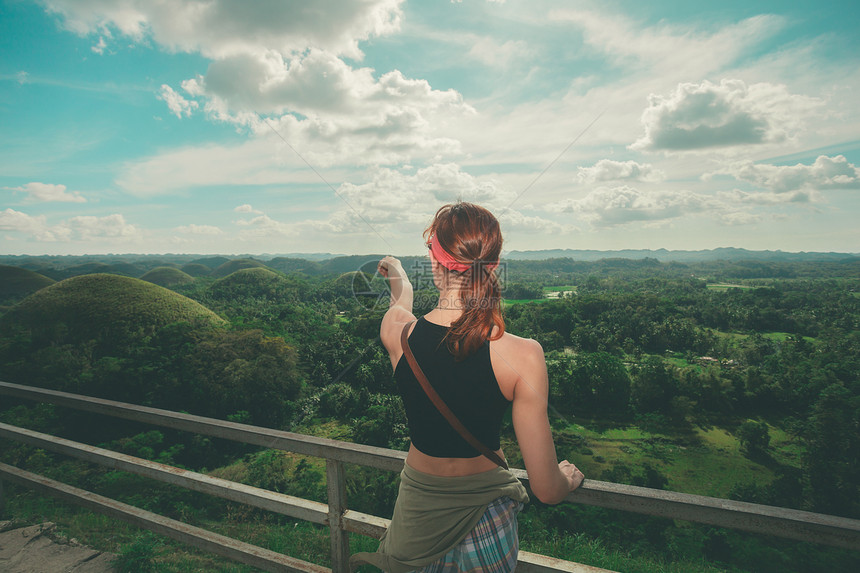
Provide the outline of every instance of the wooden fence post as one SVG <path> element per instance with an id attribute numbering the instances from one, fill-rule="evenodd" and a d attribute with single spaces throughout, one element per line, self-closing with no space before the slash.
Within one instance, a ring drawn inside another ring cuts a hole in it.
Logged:
<path id="1" fill-rule="evenodd" d="M 345 475 L 343 463 L 339 461 L 328 459 L 326 467 L 327 471 L 327 482 L 331 551 L 332 573 L 349 573 L 349 540 L 348 533 L 343 527 L 343 515 L 347 508 L 346 503 L 346 492 Z"/>

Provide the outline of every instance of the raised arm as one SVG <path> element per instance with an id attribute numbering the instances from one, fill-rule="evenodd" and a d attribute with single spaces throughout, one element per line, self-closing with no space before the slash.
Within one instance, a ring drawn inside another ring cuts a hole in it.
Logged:
<path id="1" fill-rule="evenodd" d="M 387 256 L 381 260 L 378 266 L 378 272 L 389 279 L 390 296 L 389 307 L 383 318 L 380 329 L 380 337 L 389 354 L 393 369 L 403 353 L 400 347 L 400 335 L 404 324 L 415 320 L 412 310 L 413 302 L 413 288 L 399 260 L 391 256 Z"/>
<path id="2" fill-rule="evenodd" d="M 517 361 L 516 369 L 519 376 L 514 389 L 512 416 L 515 431 L 529 478 L 530 488 L 540 501 L 549 504 L 559 503 L 571 491 L 582 483 L 584 476 L 575 466 L 566 460 L 558 462 L 547 413 L 549 384 L 545 359 L 540 344 L 530 340 L 521 340 L 522 350 Z"/>

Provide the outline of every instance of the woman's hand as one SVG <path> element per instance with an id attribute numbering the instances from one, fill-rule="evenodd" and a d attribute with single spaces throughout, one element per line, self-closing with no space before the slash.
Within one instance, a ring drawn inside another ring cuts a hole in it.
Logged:
<path id="1" fill-rule="evenodd" d="M 402 271 L 402 266 L 400 261 L 396 258 L 392 256 L 385 256 L 378 264 L 378 272 L 384 277 L 389 278 L 393 271 Z"/>
<path id="2" fill-rule="evenodd" d="M 577 467 L 566 460 L 564 460 L 558 464 L 560 470 L 567 480 L 569 485 L 569 490 L 572 491 L 579 487 L 584 480 L 584 475 Z"/>

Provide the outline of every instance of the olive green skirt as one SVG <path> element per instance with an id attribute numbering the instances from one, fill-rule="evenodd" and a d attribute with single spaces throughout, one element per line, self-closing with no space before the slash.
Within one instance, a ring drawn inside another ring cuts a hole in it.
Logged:
<path id="1" fill-rule="evenodd" d="M 392 521 L 375 553 L 357 553 L 349 560 L 353 569 L 362 563 L 368 563 L 390 573 L 405 573 L 429 564 L 444 556 L 461 542 L 476 525 L 491 502 L 502 496 L 524 503 L 528 502 L 528 495 L 523 485 L 511 472 L 500 467 L 484 472 L 467 476 L 446 477 L 426 474 L 404 464 Z"/>

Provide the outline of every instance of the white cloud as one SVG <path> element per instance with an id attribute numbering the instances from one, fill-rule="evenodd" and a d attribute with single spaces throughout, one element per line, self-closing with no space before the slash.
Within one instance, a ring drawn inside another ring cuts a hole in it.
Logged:
<path id="1" fill-rule="evenodd" d="M 739 180 L 743 180 L 778 193 L 783 193 L 800 190 L 849 189 L 860 189 L 860 170 L 841 155 L 830 157 L 821 155 L 810 165 L 798 164 L 791 166 L 779 166 L 767 164 L 755 164 L 751 161 L 737 162 L 724 169 L 706 174 L 703 178 L 708 179 L 718 174 L 728 174 Z"/>
<path id="2" fill-rule="evenodd" d="M 741 80 L 724 79 L 718 85 L 705 81 L 700 84 L 682 83 L 668 96 L 652 94 L 649 98 L 649 107 L 641 114 L 646 133 L 630 148 L 649 151 L 684 151 L 708 148 L 783 142 L 800 130 L 806 118 L 823 103 L 818 99 L 788 93 L 786 86 L 763 83 L 747 85 Z"/>
<path id="3" fill-rule="evenodd" d="M 698 30 L 694 27 L 673 25 L 665 22 L 652 26 L 643 26 L 615 10 L 602 13 L 594 11 L 559 9 L 549 13 L 552 20 L 574 24 L 582 30 L 584 42 L 612 56 L 616 65 L 640 69 L 645 65 L 654 73 L 678 75 L 689 77 L 703 77 L 732 63 L 747 52 L 750 47 L 763 41 L 783 28 L 785 24 L 784 18 L 772 15 L 760 15 L 712 31 Z"/>
<path id="4" fill-rule="evenodd" d="M 190 225 L 180 226 L 175 228 L 175 231 L 186 234 L 197 235 L 219 235 L 224 233 L 219 227 L 208 225 L 204 225 L 188 224 Z"/>
<path id="5" fill-rule="evenodd" d="M 817 201 L 818 199 L 813 192 L 802 191 L 782 192 L 747 192 L 737 189 L 720 192 L 717 195 L 720 199 L 730 204 L 765 205 L 776 205 L 790 203 L 809 203 Z"/>
<path id="6" fill-rule="evenodd" d="M 266 50 L 239 54 L 213 61 L 205 75 L 183 82 L 183 88 L 191 95 L 208 97 L 214 100 L 213 105 L 228 110 L 232 113 L 251 112 L 266 114 L 290 111 L 309 116 L 325 113 L 343 116 L 356 114 L 391 115 L 392 109 L 437 110 L 470 110 L 463 103 L 461 95 L 454 90 L 434 91 L 426 80 L 407 79 L 397 70 L 383 74 L 377 81 L 371 68 L 353 68 L 331 53 L 314 49 L 287 57 L 276 51 Z"/>
<path id="7" fill-rule="evenodd" d="M 198 102 L 186 99 L 181 95 L 172 89 L 169 85 L 163 84 L 157 97 L 167 103 L 169 109 L 176 117 L 181 119 L 183 115 L 190 116 L 193 110 L 198 107 Z"/>
<path id="8" fill-rule="evenodd" d="M 661 181 L 666 178 L 662 171 L 654 169 L 652 165 L 647 163 L 642 164 L 631 160 L 622 162 L 606 159 L 601 159 L 593 167 L 578 167 L 577 179 L 583 183 L 591 183 L 614 180 Z"/>
<path id="9" fill-rule="evenodd" d="M 68 202 L 83 203 L 87 200 L 77 192 L 66 193 L 66 185 L 61 185 L 36 182 L 31 182 L 22 186 L 16 187 L 3 187 L 7 190 L 26 192 L 31 200 L 45 202 Z"/>
<path id="10" fill-rule="evenodd" d="M 296 225 L 286 223 L 273 219 L 267 215 L 262 214 L 258 216 L 250 219 L 239 219 L 234 223 L 245 228 L 239 234 L 239 240 L 252 240 L 269 237 L 298 236 L 299 230 Z"/>
<path id="11" fill-rule="evenodd" d="M 369 221 L 384 223 L 408 220 L 427 222 L 439 206 L 459 199 L 484 205 L 489 208 L 502 207 L 512 201 L 515 196 L 510 190 L 499 188 L 493 180 L 480 180 L 461 170 L 455 163 L 429 165 L 411 174 L 388 168 L 372 169 L 370 182 L 358 185 L 344 182 L 337 191 Z"/>
<path id="12" fill-rule="evenodd" d="M 263 214 L 262 211 L 257 210 L 253 208 L 250 204 L 244 204 L 236 207 L 234 211 L 238 213 L 244 213 Z"/>
<path id="13" fill-rule="evenodd" d="M 140 238 L 141 232 L 137 226 L 127 223 L 123 215 L 119 214 L 113 214 L 102 217 L 94 216 L 79 216 L 71 218 L 51 231 L 68 229 L 72 237 L 83 241 L 100 238 L 122 239 L 126 240 Z"/>
<path id="14" fill-rule="evenodd" d="M 0 230 L 27 233 L 33 233 L 37 232 L 45 227 L 46 221 L 45 216 L 38 216 L 34 217 L 22 212 L 8 208 L 0 213 Z"/>
<path id="15" fill-rule="evenodd" d="M 582 199 L 569 199 L 547 206 L 552 210 L 577 214 L 585 221 L 599 227 L 609 227 L 637 221 L 656 221 L 667 220 L 720 207 L 719 203 L 709 196 L 686 191 L 670 191 L 644 192 L 627 186 L 600 187 L 592 191 Z"/>
<path id="16" fill-rule="evenodd" d="M 557 234 L 569 230 L 554 221 L 542 217 L 530 215 L 526 215 L 519 211 L 511 209 L 503 209 L 496 212 L 502 232 L 506 234 L 510 232 L 517 233 L 528 233 Z"/>
<path id="17" fill-rule="evenodd" d="M 513 60 L 528 58 L 533 55 L 533 51 L 525 41 L 517 40 L 510 40 L 500 43 L 493 38 L 476 36 L 471 43 L 471 47 L 468 51 L 467 56 L 488 66 L 499 68 L 504 68 L 510 65 Z"/>
<path id="18" fill-rule="evenodd" d="M 106 49 L 107 45 L 105 41 L 103 36 L 100 36 L 98 43 L 92 46 L 91 49 L 95 54 L 103 55 L 105 49 Z"/>
<path id="19" fill-rule="evenodd" d="M 337 190 L 348 206 L 334 213 L 327 221 L 313 223 L 317 228 L 329 232 L 371 233 L 386 237 L 393 233 L 420 234 L 438 208 L 445 204 L 461 200 L 485 206 L 497 215 L 505 231 L 538 232 L 560 232 L 563 226 L 541 217 L 525 215 L 515 210 L 505 208 L 515 200 L 517 194 L 492 179 L 475 177 L 463 171 L 455 163 L 432 164 L 413 173 L 385 168 L 372 169 L 370 181 L 363 184 L 344 183 Z"/>
<path id="20" fill-rule="evenodd" d="M 319 118 L 300 120 L 291 115 L 284 115 L 280 119 L 257 122 L 254 127 L 258 134 L 270 134 L 274 131 L 287 142 L 292 149 L 286 151 L 290 156 L 294 151 L 314 167 L 328 167 L 334 165 L 391 165 L 420 160 L 438 161 L 462 154 L 460 141 L 444 137 L 439 137 L 435 133 L 439 124 L 449 121 L 455 116 L 451 115 L 439 119 L 438 124 L 435 118 L 446 114 L 435 114 L 432 122 L 417 109 L 408 107 L 388 110 L 381 107 L 379 111 L 366 115 L 345 116 L 337 119 Z"/>
<path id="21" fill-rule="evenodd" d="M 336 163 L 367 164 L 393 164 L 417 158 L 432 158 L 461 153 L 458 141 L 434 135 L 448 123 L 475 112 L 455 90 L 434 90 L 427 81 L 406 78 L 398 71 L 387 72 L 376 80 L 369 68 L 353 69 L 337 58 L 325 52 L 313 50 L 306 54 L 286 60 L 279 54 L 271 51 L 256 54 L 244 54 L 214 62 L 206 75 L 184 81 L 181 86 L 190 96 L 202 98 L 208 118 L 247 127 L 258 136 L 271 137 L 274 131 L 314 166 L 328 166 Z M 196 108 L 197 102 L 189 102 L 165 85 L 161 96 L 177 116 L 190 113 L 189 103 Z M 277 118 L 261 118 L 258 114 L 287 114 Z"/>
<path id="22" fill-rule="evenodd" d="M 196 52 L 215 59 L 261 49 L 274 49 L 283 53 L 300 52 L 311 46 L 354 58 L 361 58 L 358 41 L 391 33 L 399 29 L 402 12 L 400 8 L 401 0 L 321 0 L 314 2 L 294 0 L 250 4 L 228 0 L 174 0 L 170 2 L 153 2 L 149 0 L 43 0 L 49 11 L 57 13 L 67 28 L 81 35 L 115 31 L 138 42 L 151 40 L 171 51 Z"/>
<path id="23" fill-rule="evenodd" d="M 335 186 L 352 176 L 352 172 L 331 166 L 338 164 L 396 163 L 406 157 L 432 158 L 451 155 L 458 149 L 456 142 L 442 139 L 418 140 L 407 136 L 370 137 L 365 133 L 348 133 L 340 139 L 331 140 L 330 125 L 324 122 L 300 122 L 288 117 L 279 122 L 273 120 L 271 124 L 289 143 L 289 147 L 264 122 L 258 137 L 237 145 L 209 145 L 168 150 L 157 155 L 124 164 L 116 180 L 116 185 L 125 192 L 142 197 L 188 192 L 200 187 L 215 186 L 318 186 L 322 182 L 318 173 Z M 308 167 L 308 163 L 315 168 L 316 172 Z"/>
<path id="24" fill-rule="evenodd" d="M 113 214 L 101 217 L 95 216 L 76 216 L 55 225 L 48 225 L 45 216 L 33 216 L 10 209 L 0 212 L 0 230 L 21 232 L 29 235 L 37 241 L 46 242 L 77 241 L 88 241 L 105 238 L 123 242 L 135 240 L 142 237 L 142 232 L 137 226 L 127 223 L 122 214 Z"/>
<path id="25" fill-rule="evenodd" d="M 414 156 L 438 155 L 458 146 L 456 141 L 432 135 L 441 117 L 473 112 L 456 90 L 434 90 L 425 80 L 405 78 L 397 69 L 375 77 L 372 68 L 353 68 L 340 57 L 362 58 L 357 42 L 399 30 L 402 0 L 331 0 L 309 3 L 296 0 L 253 5 L 223 0 L 185 0 L 163 4 L 136 0 L 45 0 L 49 10 L 59 14 L 66 26 L 80 34 L 117 32 L 138 42 L 153 42 L 169 51 L 197 52 L 212 60 L 206 74 L 181 82 L 187 96 L 164 84 L 157 95 L 179 119 L 202 106 L 210 119 L 225 121 L 270 133 L 257 115 L 289 115 L 274 122 L 294 131 L 303 152 L 311 145 L 301 135 L 313 139 L 325 163 L 357 160 L 358 164 L 399 162 Z"/>
<path id="26" fill-rule="evenodd" d="M 739 210 L 725 213 L 720 217 L 720 222 L 729 226 L 750 225 L 762 222 L 764 218 L 758 214 L 745 211 Z"/>
<path id="27" fill-rule="evenodd" d="M 236 185 L 241 186 L 317 182 L 318 178 L 303 163 L 297 171 L 284 163 L 295 160 L 293 152 L 285 149 L 280 141 L 270 137 L 251 140 L 239 145 L 209 145 L 168 150 L 158 155 L 125 164 L 115 181 L 119 188 L 133 195 L 146 197 L 187 191 L 194 188 L 215 185 Z"/>

